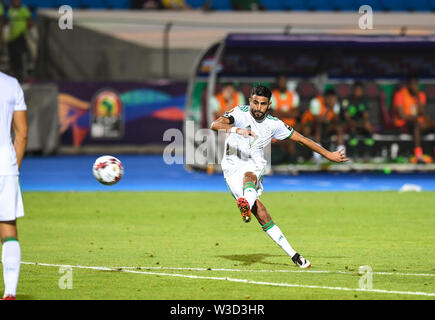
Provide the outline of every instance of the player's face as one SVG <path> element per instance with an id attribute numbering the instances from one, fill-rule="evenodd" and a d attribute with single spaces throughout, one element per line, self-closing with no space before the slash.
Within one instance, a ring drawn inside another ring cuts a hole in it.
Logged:
<path id="1" fill-rule="evenodd" d="M 251 113 L 252 115 L 255 119 L 260 120 L 265 117 L 269 109 L 271 102 L 268 98 L 263 96 L 254 95 L 248 100 L 250 101 Z"/>

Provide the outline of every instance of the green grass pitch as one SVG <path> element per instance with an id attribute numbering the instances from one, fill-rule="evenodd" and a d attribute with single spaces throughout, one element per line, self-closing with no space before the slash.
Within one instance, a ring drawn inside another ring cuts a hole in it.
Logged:
<path id="1" fill-rule="evenodd" d="M 435 193 L 360 192 L 314 193 L 295 192 L 265 193 L 261 198 L 277 224 L 295 249 L 311 261 L 312 265 L 308 272 L 297 268 L 290 259 L 262 230 L 255 218 L 248 224 L 243 223 L 234 201 L 229 193 L 183 192 L 108 192 L 56 193 L 24 192 L 26 215 L 18 223 L 23 262 L 40 264 L 22 264 L 17 299 L 237 299 L 246 300 L 285 299 L 435 299 Z M 357 268 L 366 264 L 373 269 L 371 292 L 358 290 L 360 277 Z M 72 288 L 61 289 L 59 283 L 63 284 L 67 274 L 60 273 L 59 265 L 101 267 L 96 269 L 72 267 Z M 239 279 L 244 281 L 229 281 L 225 278 Z M 103 268 L 132 267 L 121 269 Z"/>

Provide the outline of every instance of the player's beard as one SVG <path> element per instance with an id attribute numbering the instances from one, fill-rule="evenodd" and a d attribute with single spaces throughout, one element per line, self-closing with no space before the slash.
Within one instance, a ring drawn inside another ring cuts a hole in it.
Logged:
<path id="1" fill-rule="evenodd" d="M 251 107 L 251 114 L 254 118 L 256 120 L 260 121 L 264 119 L 269 111 L 269 107 L 264 113 L 260 111 L 254 111 Z M 257 116 L 257 114 L 262 114 L 259 116 Z"/>

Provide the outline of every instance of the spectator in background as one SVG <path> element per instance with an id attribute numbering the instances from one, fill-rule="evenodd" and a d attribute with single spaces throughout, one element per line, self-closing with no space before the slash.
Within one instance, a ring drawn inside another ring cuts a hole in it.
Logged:
<path id="1" fill-rule="evenodd" d="M 319 95 L 313 98 L 310 102 L 309 108 L 302 116 L 303 131 L 305 136 L 312 136 L 316 142 L 320 144 L 322 139 L 325 134 L 328 135 L 335 133 L 337 136 L 337 144 L 338 142 L 337 150 L 344 149 L 343 132 L 343 128 L 340 122 L 340 106 L 338 102 L 338 98 L 334 89 L 329 89 L 325 91 L 323 96 Z M 314 152 L 313 153 L 313 157 L 316 161 L 320 160 L 320 155 Z"/>
<path id="2" fill-rule="evenodd" d="M 160 1 L 158 0 L 132 0 L 131 3 L 131 8 L 134 9 L 140 9 L 153 10 L 162 9 L 162 5 Z"/>
<path id="3" fill-rule="evenodd" d="M 227 83 L 223 85 L 222 90 L 211 99 L 210 104 L 211 109 L 214 115 L 214 119 L 216 119 L 223 115 L 225 112 L 239 105 L 245 105 L 245 98 L 243 93 L 237 91 L 233 83 Z"/>
<path id="4" fill-rule="evenodd" d="M 184 0 L 161 0 L 161 3 L 164 9 L 183 10 L 191 9 L 189 8 L 191 7 L 187 4 L 186 4 Z"/>
<path id="5" fill-rule="evenodd" d="M 401 129 L 408 130 L 413 135 L 414 145 L 414 154 L 418 163 L 426 163 L 426 160 L 423 155 L 423 150 L 421 146 L 421 136 L 423 131 L 431 130 L 435 130 L 434 120 L 425 114 L 424 107 L 426 103 L 426 97 L 425 93 L 419 90 L 418 78 L 414 76 L 410 76 L 407 81 L 406 85 L 404 86 L 394 94 L 393 105 L 394 125 Z"/>
<path id="6" fill-rule="evenodd" d="M 162 9 L 162 3 L 161 5 L 160 1 L 152 0 L 145 0 L 143 6 L 144 9 Z"/>
<path id="7" fill-rule="evenodd" d="M 9 25 L 10 29 L 7 41 L 8 41 L 9 57 L 12 74 L 21 81 L 24 79 L 25 71 L 25 61 L 28 51 L 26 36 L 28 29 L 32 26 L 31 13 L 27 7 L 21 4 L 21 0 L 12 0 L 12 6 L 9 8 L 8 13 Z"/>
<path id="8" fill-rule="evenodd" d="M 352 95 L 349 99 L 344 99 L 341 104 L 347 129 L 349 133 L 350 137 L 348 144 L 349 153 L 351 157 L 358 157 L 358 146 L 359 142 L 358 138 L 362 136 L 365 148 L 364 157 L 368 157 L 371 155 L 371 151 L 374 144 L 374 140 L 372 137 L 374 130 L 369 118 L 368 107 L 367 101 L 364 97 L 364 90 L 362 82 L 357 81 L 353 84 Z"/>
<path id="9" fill-rule="evenodd" d="M 298 131 L 299 131 L 299 127 L 297 123 L 299 116 L 299 95 L 288 87 L 287 76 L 281 75 L 276 78 L 276 88 L 272 91 L 271 106 L 272 114 L 282 120 L 284 123 Z M 295 162 L 295 155 L 296 151 L 295 144 L 289 139 L 288 139 L 277 142 L 285 155 L 284 162 Z"/>

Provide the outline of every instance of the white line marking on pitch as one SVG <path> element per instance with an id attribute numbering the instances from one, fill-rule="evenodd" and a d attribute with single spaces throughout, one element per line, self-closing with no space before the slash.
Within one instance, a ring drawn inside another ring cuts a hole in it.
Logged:
<path id="1" fill-rule="evenodd" d="M 303 272 L 308 273 L 329 273 L 350 274 L 354 274 L 358 271 L 341 271 L 319 270 L 275 270 L 237 269 L 214 268 L 196 267 L 139 267 L 141 266 L 135 267 L 127 266 L 129 267 L 113 267 L 119 269 L 129 269 L 152 270 L 170 270 L 193 271 L 213 271 L 236 272 L 248 272 L 271 273 L 299 273 Z M 386 275 L 409 276 L 416 276 L 431 277 L 435 277 L 435 274 L 411 273 L 389 272 L 372 272 L 372 274 L 379 275 Z"/>
<path id="2" fill-rule="evenodd" d="M 162 276 L 209 280 L 214 280 L 235 282 L 259 285 L 275 286 L 282 287 L 296 287 L 300 288 L 323 289 L 327 290 L 350 291 L 368 292 L 392 294 L 411 295 L 428 296 L 435 297 L 435 293 L 419 292 L 405 291 L 401 291 L 374 289 L 347 288 L 345 287 L 335 287 L 312 285 L 306 285 L 285 283 L 265 282 L 243 279 L 224 277 L 214 277 L 190 275 L 155 272 L 130 270 L 118 268 L 84 266 L 76 265 L 68 265 L 52 264 L 29 262 L 21 262 L 22 264 L 39 266 L 56 267 L 67 267 L 81 269 L 85 269 L 105 271 L 114 271 L 138 274 L 155 275 Z"/>

